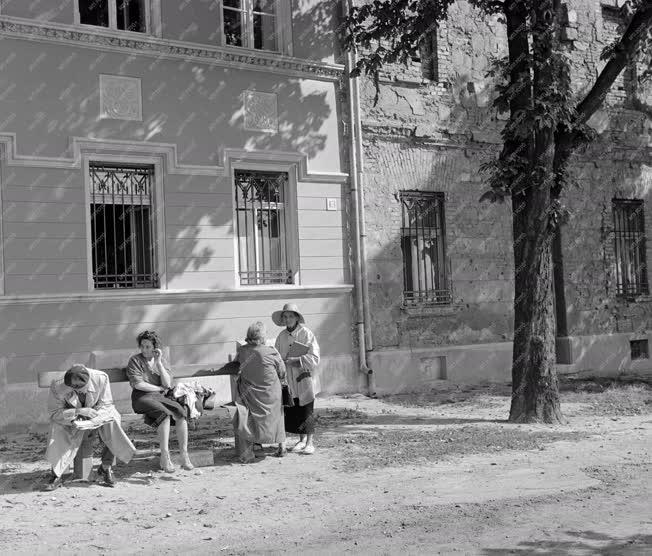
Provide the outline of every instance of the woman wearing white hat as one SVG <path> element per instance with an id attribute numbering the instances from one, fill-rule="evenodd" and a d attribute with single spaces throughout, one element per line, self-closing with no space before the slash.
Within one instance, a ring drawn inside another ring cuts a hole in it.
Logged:
<path id="1" fill-rule="evenodd" d="M 287 371 L 287 380 L 291 396 L 294 402 L 294 407 L 285 407 L 285 432 L 301 435 L 299 441 L 287 450 L 309 455 L 314 453 L 313 433 L 315 428 L 314 409 L 314 400 L 319 388 L 315 375 L 315 371 L 319 363 L 320 357 L 319 346 L 313 332 L 305 326 L 305 320 L 295 303 L 286 303 L 281 311 L 275 311 L 272 315 L 273 322 L 277 325 L 286 327 L 277 337 L 275 345 L 285 363 Z"/>

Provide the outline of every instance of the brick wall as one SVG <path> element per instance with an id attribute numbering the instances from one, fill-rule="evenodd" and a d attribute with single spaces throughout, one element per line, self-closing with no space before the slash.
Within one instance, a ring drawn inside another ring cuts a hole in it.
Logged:
<path id="1" fill-rule="evenodd" d="M 437 30 L 439 81 L 423 80 L 418 62 L 387 68 L 382 76 L 379 103 L 373 104 L 374 85 L 366 81 L 362 87 L 363 128 L 365 132 L 365 205 L 368 233 L 367 247 L 373 335 L 376 347 L 420 347 L 504 341 L 512 338 L 513 264 L 511 237 L 511 213 L 509 203 L 494 205 L 478 202 L 486 188 L 479 166 L 500 151 L 500 131 L 507 116 L 493 109 L 494 83 L 485 76 L 493 58 L 506 55 L 505 28 L 495 19 L 482 18 L 467 2 L 457 2 L 451 10 L 449 20 Z M 652 225 L 652 197 L 652 120 L 634 106 L 633 99 L 652 101 L 649 88 L 631 85 L 633 70 L 620 78 L 591 123 L 600 133 L 591 150 L 576 157 L 573 169 L 579 187 L 567 190 L 564 200 L 574 213 L 563 235 L 563 242 L 570 334 L 588 334 L 648 327 L 649 305 L 645 299 L 632 304 L 614 297 L 614 257 L 611 200 L 615 195 L 646 200 L 646 227 Z M 410 189 L 445 192 L 446 239 L 453 289 L 453 304 L 447 307 L 408 309 L 403 306 L 403 257 L 401 249 L 401 209 L 397 192 Z M 567 4 L 566 42 L 573 57 L 574 89 L 578 96 L 588 89 L 601 67 L 600 52 L 618 33 L 617 12 L 598 0 L 571 0 Z"/>

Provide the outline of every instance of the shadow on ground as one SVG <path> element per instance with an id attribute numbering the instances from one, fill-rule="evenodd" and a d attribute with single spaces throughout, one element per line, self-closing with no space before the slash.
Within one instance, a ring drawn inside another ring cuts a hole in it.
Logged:
<path id="1" fill-rule="evenodd" d="M 517 554 L 536 554 L 540 556 L 559 556 L 575 554 L 616 555 L 622 556 L 648 554 L 652 554 L 652 535 L 635 535 L 624 538 L 613 537 L 594 531 L 567 531 L 563 534 L 573 538 L 568 540 L 558 541 L 547 540 L 543 541 L 529 541 L 520 543 L 516 548 L 484 548 L 481 554 L 490 555 Z"/>

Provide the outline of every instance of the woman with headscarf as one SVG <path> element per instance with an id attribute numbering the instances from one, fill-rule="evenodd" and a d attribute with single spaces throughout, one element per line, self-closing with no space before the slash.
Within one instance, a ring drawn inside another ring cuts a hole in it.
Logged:
<path id="1" fill-rule="evenodd" d="M 272 315 L 273 322 L 277 325 L 286 327 L 278 336 L 275 345 L 285 363 L 287 370 L 287 380 L 291 396 L 294 402 L 293 407 L 285 407 L 285 428 L 286 432 L 300 435 L 299 441 L 287 450 L 308 455 L 313 454 L 315 450 L 313 436 L 315 427 L 314 408 L 314 400 L 319 391 L 319 382 L 315 372 L 320 360 L 320 349 L 315 336 L 311 330 L 305 326 L 305 320 L 295 303 L 288 303 L 279 311 L 275 311 Z"/>
<path id="2" fill-rule="evenodd" d="M 170 458 L 169 446 L 170 426 L 175 425 L 183 469 L 190 470 L 194 467 L 189 458 L 187 445 L 188 441 L 188 433 L 187 412 L 181 404 L 165 395 L 172 386 L 172 373 L 164 364 L 160 347 L 161 341 L 157 333 L 153 331 L 144 331 L 138 335 L 137 340 L 141 352 L 130 358 L 127 367 L 127 374 L 132 390 L 132 407 L 135 413 L 144 414 L 144 420 L 146 424 L 156 429 L 158 433 L 160 452 L 160 468 L 166 472 L 173 473 L 175 469 Z"/>
<path id="3" fill-rule="evenodd" d="M 266 328 L 262 322 L 256 322 L 249 326 L 244 345 L 239 347 L 236 358 L 214 374 L 238 373 L 236 387 L 235 412 L 233 422 L 236 441 L 236 449 L 241 463 L 250 463 L 255 461 L 253 449 L 255 444 L 277 444 L 278 448 L 275 455 L 282 458 L 285 454 L 285 437 L 283 415 L 281 381 L 285 379 L 286 369 L 280 355 L 275 348 L 266 345 Z"/>
<path id="4" fill-rule="evenodd" d="M 122 462 L 129 463 L 135 452 L 135 448 L 121 427 L 121 418 L 113 403 L 108 375 L 101 371 L 87 368 L 83 365 L 74 364 L 65 374 L 63 378 L 52 382 L 49 393 L 48 406 L 51 424 L 46 457 L 52 467 L 52 474 L 45 490 L 53 490 L 62 485 L 62 476 L 73 461 L 86 435 L 92 435 L 98 430 L 104 447 L 98 472 L 107 486 L 114 486 L 115 480 L 112 471 L 116 455 Z"/>

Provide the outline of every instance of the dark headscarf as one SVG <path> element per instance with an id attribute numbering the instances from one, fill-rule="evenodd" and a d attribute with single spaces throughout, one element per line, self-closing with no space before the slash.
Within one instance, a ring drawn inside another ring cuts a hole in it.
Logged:
<path id="1" fill-rule="evenodd" d="M 89 372 L 83 366 L 79 365 L 74 365 L 65 373 L 64 378 L 64 385 L 71 386 L 73 376 L 74 377 L 83 380 L 86 385 L 89 380 Z"/>

